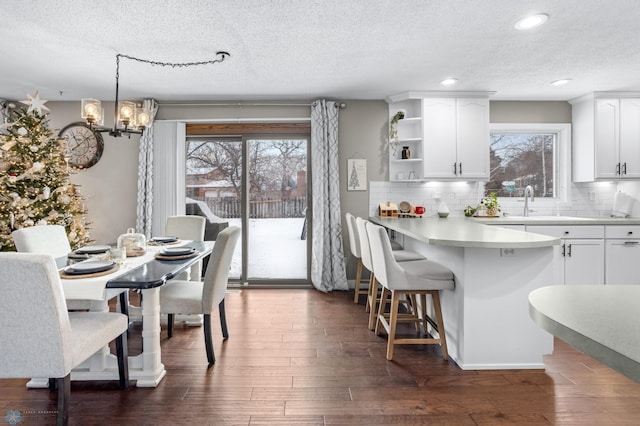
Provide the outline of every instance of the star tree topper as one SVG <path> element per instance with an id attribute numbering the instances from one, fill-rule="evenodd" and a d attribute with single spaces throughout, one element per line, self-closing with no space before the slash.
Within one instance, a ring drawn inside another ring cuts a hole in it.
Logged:
<path id="1" fill-rule="evenodd" d="M 27 100 L 19 101 L 24 104 L 29 105 L 28 111 L 26 112 L 31 113 L 32 111 L 36 111 L 40 114 L 42 114 L 42 110 L 49 111 L 49 108 L 43 105 L 49 100 L 41 99 L 39 93 L 37 92 L 33 95 L 27 94 Z"/>

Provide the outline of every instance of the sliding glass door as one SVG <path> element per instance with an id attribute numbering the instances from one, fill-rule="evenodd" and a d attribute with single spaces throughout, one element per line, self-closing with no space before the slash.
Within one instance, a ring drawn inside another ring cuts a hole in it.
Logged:
<path id="1" fill-rule="evenodd" d="M 186 162 L 187 203 L 194 202 L 208 209 L 211 214 L 232 226 L 239 226 L 242 230 L 242 237 L 235 254 L 229 279 L 245 284 L 288 285 L 309 283 L 309 241 L 307 233 L 308 179 L 308 137 L 281 136 L 253 137 L 200 137 L 187 139 Z"/>

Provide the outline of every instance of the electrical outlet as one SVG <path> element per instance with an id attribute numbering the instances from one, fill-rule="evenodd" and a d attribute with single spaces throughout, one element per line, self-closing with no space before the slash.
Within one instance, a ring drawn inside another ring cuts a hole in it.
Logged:
<path id="1" fill-rule="evenodd" d="M 515 255 L 515 249 L 511 248 L 501 248 L 500 255 L 502 257 L 511 257 Z"/>
<path id="2" fill-rule="evenodd" d="M 589 200 L 591 201 L 595 201 L 596 199 L 596 193 L 594 191 L 590 191 L 589 194 Z"/>

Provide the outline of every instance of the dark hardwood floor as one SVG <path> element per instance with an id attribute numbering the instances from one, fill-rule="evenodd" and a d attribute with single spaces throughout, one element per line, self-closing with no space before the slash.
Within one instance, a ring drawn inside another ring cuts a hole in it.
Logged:
<path id="1" fill-rule="evenodd" d="M 217 364 L 208 370 L 201 327 L 186 328 L 178 323 L 172 339 L 167 339 L 165 325 L 162 330 L 162 359 L 168 374 L 156 389 L 135 387 L 120 392 L 114 382 L 72 382 L 70 421 L 72 425 L 351 425 L 505 425 L 518 424 L 541 425 L 633 425 L 640 423 L 640 386 L 558 340 L 554 354 L 546 357 L 546 370 L 462 371 L 452 362 L 444 362 L 437 347 L 397 347 L 392 363 L 385 360 L 386 339 L 368 331 L 363 297 L 359 306 L 352 303 L 352 293 L 340 292 L 325 294 L 312 290 L 248 290 L 230 293 L 226 298 L 230 339 L 223 344 L 218 321 L 213 323 Z M 26 424 L 54 424 L 55 393 L 44 389 L 25 389 L 26 380 L 0 380 L 0 425 L 9 410 L 20 410 Z M 138 353 L 141 347 L 140 326 L 134 324 L 130 338 L 130 354 Z"/>

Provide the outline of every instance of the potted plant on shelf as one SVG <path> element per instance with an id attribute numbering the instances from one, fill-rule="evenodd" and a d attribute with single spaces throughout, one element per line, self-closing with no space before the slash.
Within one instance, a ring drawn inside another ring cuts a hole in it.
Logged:
<path id="1" fill-rule="evenodd" d="M 399 144 L 397 126 L 398 121 L 405 118 L 405 111 L 400 110 L 393 116 L 390 122 L 390 145 L 392 149 L 394 157 L 396 155 Z"/>

